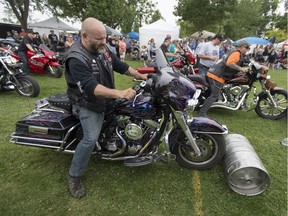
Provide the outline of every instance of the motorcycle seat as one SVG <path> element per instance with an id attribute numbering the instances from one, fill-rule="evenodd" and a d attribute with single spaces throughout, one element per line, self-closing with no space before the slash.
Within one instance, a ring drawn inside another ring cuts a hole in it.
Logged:
<path id="1" fill-rule="evenodd" d="M 47 100 L 50 104 L 52 106 L 61 108 L 69 112 L 72 112 L 72 104 L 66 93 L 61 93 L 63 94 L 56 94 L 48 97 Z"/>
<path id="2" fill-rule="evenodd" d="M 198 75 L 188 75 L 188 77 L 191 81 L 195 82 L 194 81 L 198 83 L 201 83 L 208 87 L 209 85 L 209 84 L 206 79 L 206 76 L 205 75 L 201 75 L 197 74 Z"/>

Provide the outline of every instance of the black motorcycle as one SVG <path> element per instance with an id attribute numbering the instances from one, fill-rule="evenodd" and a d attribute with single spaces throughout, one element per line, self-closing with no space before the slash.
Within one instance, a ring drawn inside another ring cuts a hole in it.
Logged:
<path id="1" fill-rule="evenodd" d="M 158 70 L 156 74 L 150 75 L 149 79 L 134 87 L 137 93 L 133 100 L 116 99 L 113 110 L 106 114 L 101 134 L 94 150 L 94 154 L 103 160 L 122 160 L 126 166 L 140 166 L 163 160 L 167 162 L 175 159 L 180 165 L 189 169 L 205 170 L 214 166 L 223 158 L 226 148 L 224 136 L 228 131 L 226 127 L 209 118 L 201 117 L 193 117 L 192 113 L 196 104 L 199 93 L 192 82 L 170 66 L 163 52 L 158 48 L 156 60 Z M 35 110 L 29 115 L 16 122 L 16 130 L 11 136 L 11 142 L 22 145 L 48 148 L 63 152 L 74 153 L 76 146 L 83 137 L 80 122 L 71 112 L 71 105 L 65 94 L 42 99 L 37 102 Z"/>
<path id="2" fill-rule="evenodd" d="M 221 90 L 221 94 L 217 101 L 212 104 L 211 108 L 221 108 L 231 110 L 238 110 L 249 111 L 254 109 L 259 116 L 264 118 L 276 120 L 287 117 L 287 90 L 276 87 L 276 83 L 270 79 L 270 75 L 268 75 L 268 68 L 252 60 L 248 60 L 249 71 L 247 73 L 239 72 L 230 80 L 225 83 Z M 194 82 L 196 88 L 201 90 L 201 94 L 196 108 L 200 108 L 206 99 L 210 94 L 210 88 L 205 76 L 201 75 L 188 75 L 189 79 Z M 262 89 L 260 93 L 258 92 L 255 84 L 258 80 Z"/>
<path id="3" fill-rule="evenodd" d="M 13 57 L 9 54 L 9 50 L 2 50 L 0 53 L 0 91 L 11 91 L 16 90 L 17 93 L 22 96 L 31 97 L 36 97 L 40 94 L 40 89 L 39 85 L 36 80 L 35 80 L 30 76 L 22 73 L 22 63 L 18 61 Z"/>

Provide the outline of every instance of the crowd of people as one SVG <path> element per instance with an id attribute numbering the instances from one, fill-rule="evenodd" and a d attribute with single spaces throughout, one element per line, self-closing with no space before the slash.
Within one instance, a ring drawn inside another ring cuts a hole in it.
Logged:
<path id="1" fill-rule="evenodd" d="M 109 35 L 107 41 L 107 45 L 112 52 L 118 56 L 123 62 L 129 59 L 130 59 L 132 52 L 132 47 L 139 43 L 135 40 L 130 38 L 128 33 L 127 35 L 123 36 L 117 36 Z"/>
<path id="2" fill-rule="evenodd" d="M 49 34 L 43 33 L 41 36 L 38 32 L 34 32 L 29 29 L 26 31 L 24 31 L 23 28 L 19 34 L 16 30 L 7 31 L 6 34 L 6 39 L 8 40 L 12 40 L 20 44 L 22 41 L 24 37 L 28 35 L 28 32 L 33 32 L 33 34 L 32 41 L 29 43 L 33 44 L 32 43 L 38 46 L 41 44 L 45 44 L 46 46 L 50 47 L 52 51 L 57 52 L 59 49 L 59 47 L 64 47 L 65 51 L 70 47 L 79 39 L 78 34 L 66 34 L 65 32 L 61 32 L 59 36 L 57 35 L 53 29 L 51 29 Z"/>

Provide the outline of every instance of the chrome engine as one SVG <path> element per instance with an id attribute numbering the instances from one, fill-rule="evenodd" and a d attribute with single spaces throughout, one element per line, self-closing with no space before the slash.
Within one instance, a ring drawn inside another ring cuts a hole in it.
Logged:
<path id="1" fill-rule="evenodd" d="M 235 86 L 231 84 L 228 84 L 223 86 L 223 91 L 225 98 L 226 96 L 227 101 L 229 101 L 231 106 L 237 106 L 239 102 L 242 98 L 244 93 L 245 93 L 248 88 L 249 90 L 249 86 L 245 85 Z"/>
<path id="2" fill-rule="evenodd" d="M 158 123 L 152 120 L 133 119 L 128 116 L 120 115 L 115 118 L 115 125 L 112 126 L 103 133 L 101 138 L 99 139 L 99 143 L 101 143 L 101 147 L 110 152 L 114 154 L 121 154 L 125 152 L 129 155 L 136 155 L 151 138 L 154 131 L 160 127 Z"/>

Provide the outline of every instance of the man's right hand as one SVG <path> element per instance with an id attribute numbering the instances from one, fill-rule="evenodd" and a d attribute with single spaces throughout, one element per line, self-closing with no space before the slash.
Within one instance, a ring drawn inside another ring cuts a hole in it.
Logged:
<path id="1" fill-rule="evenodd" d="M 241 67 L 241 70 L 239 71 L 244 72 L 248 72 L 250 68 L 248 67 Z"/>
<path id="2" fill-rule="evenodd" d="M 122 90 L 118 90 L 119 92 L 119 98 L 124 98 L 128 100 L 129 100 L 135 97 L 136 93 L 136 91 L 134 89 L 130 88 L 128 89 Z"/>

